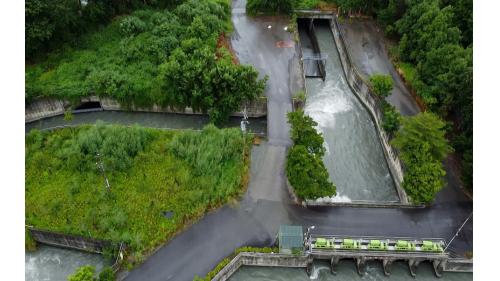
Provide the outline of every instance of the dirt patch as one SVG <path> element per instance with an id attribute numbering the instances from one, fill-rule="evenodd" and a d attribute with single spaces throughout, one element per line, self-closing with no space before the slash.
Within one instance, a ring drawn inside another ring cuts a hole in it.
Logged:
<path id="1" fill-rule="evenodd" d="M 217 50 L 216 54 L 217 58 L 219 58 L 223 55 L 218 51 L 222 48 L 226 49 L 229 53 L 230 53 L 233 64 L 239 64 L 239 61 L 231 44 L 230 43 L 230 39 L 229 41 L 225 34 L 226 33 L 221 33 L 218 38 L 217 43 Z"/>
<path id="2" fill-rule="evenodd" d="M 285 40 L 287 41 L 277 41 L 275 44 L 276 47 L 279 48 L 293 48 L 295 44 L 294 41 L 290 40 Z"/>

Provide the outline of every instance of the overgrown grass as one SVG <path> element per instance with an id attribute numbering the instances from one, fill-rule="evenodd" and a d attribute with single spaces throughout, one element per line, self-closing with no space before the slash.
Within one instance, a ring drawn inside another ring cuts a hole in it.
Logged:
<path id="1" fill-rule="evenodd" d="M 264 90 L 266 80 L 259 80 L 257 71 L 251 66 L 234 63 L 226 44 L 218 44 L 219 37 L 224 39 L 232 31 L 230 4 L 228 0 L 208 0 L 204 1 L 188 0 L 170 10 L 137 10 L 130 15 L 118 16 L 108 25 L 95 32 L 82 36 L 74 49 L 67 47 L 49 54 L 47 59 L 37 64 L 26 66 L 25 78 L 26 88 L 25 98 L 28 103 L 40 97 L 50 97 L 67 100 L 78 103 L 82 97 L 93 95 L 111 97 L 125 106 L 150 107 L 154 105 L 167 106 L 183 109 L 189 107 L 201 112 L 208 113 L 214 122 L 224 121 L 230 113 L 237 110 L 243 102 L 256 99 Z"/>
<path id="2" fill-rule="evenodd" d="M 32 131 L 26 138 L 26 206 L 26 224 L 43 229 L 101 239 L 127 242 L 131 250 L 131 263 L 140 262 L 146 254 L 168 240 L 176 233 L 203 215 L 207 210 L 216 207 L 241 194 L 247 181 L 251 139 L 244 137 L 238 129 L 219 129 L 210 125 L 200 132 L 188 131 L 167 131 L 137 127 L 127 127 L 99 124 L 95 126 L 67 128 L 49 132 Z M 106 189 L 101 172 L 95 164 L 97 151 L 100 155 L 110 184 L 110 192 Z M 165 216 L 168 211 L 171 217 Z"/>

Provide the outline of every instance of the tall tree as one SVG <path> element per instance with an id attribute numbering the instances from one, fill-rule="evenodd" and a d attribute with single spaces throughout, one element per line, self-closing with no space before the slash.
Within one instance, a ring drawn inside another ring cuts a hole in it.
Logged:
<path id="1" fill-rule="evenodd" d="M 392 140 L 392 144 L 396 147 L 403 153 L 409 153 L 412 151 L 414 143 L 423 143 L 428 144 L 430 153 L 435 160 L 442 161 L 452 150 L 445 136 L 445 122 L 440 119 L 436 114 L 429 112 L 423 112 L 414 116 L 402 118 L 401 129 L 396 133 L 396 137 Z"/>

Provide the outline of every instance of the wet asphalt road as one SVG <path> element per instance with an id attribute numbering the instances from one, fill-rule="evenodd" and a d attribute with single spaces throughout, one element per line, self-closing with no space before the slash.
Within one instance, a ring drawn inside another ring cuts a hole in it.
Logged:
<path id="1" fill-rule="evenodd" d="M 383 74 L 388 74 L 394 79 L 394 87 L 392 93 L 386 100 L 399 109 L 402 115 L 414 115 L 421 111 L 418 106 L 405 86 L 402 80 L 391 62 L 390 62 L 383 38 L 383 29 L 377 26 L 375 22 L 365 20 L 361 21 L 355 20 L 344 20 L 341 24 L 353 61 L 357 66 L 361 73 L 367 77 L 376 73 Z"/>
<path id="2" fill-rule="evenodd" d="M 291 144 L 285 113 L 291 110 L 290 85 L 289 63 L 295 52 L 294 48 L 276 48 L 274 42 L 291 39 L 290 34 L 282 29 L 289 22 L 281 18 L 274 18 L 261 17 L 253 19 L 244 14 L 245 1 L 235 0 L 233 4 L 233 13 L 234 35 L 232 39 L 232 45 L 242 63 L 250 63 L 263 73 L 270 76 L 266 93 L 268 97 L 268 140 L 252 150 L 251 178 L 247 192 L 237 206 L 226 206 L 209 214 L 165 245 L 143 263 L 130 272 L 125 280 L 164 280 L 191 281 L 196 275 L 203 276 L 236 248 L 244 245 L 259 246 L 268 246 L 274 243 L 276 234 L 280 224 L 317 225 L 315 232 L 344 235 L 375 235 L 429 237 L 442 237 L 448 239 L 472 210 L 472 204 L 454 187 L 447 188 L 440 194 L 440 198 L 433 207 L 425 209 L 383 209 L 361 208 L 320 208 L 306 209 L 292 204 L 285 190 L 284 164 L 287 147 Z M 469 235 L 459 236 L 453 244 L 454 250 L 461 252 L 472 249 L 472 230 Z M 472 229 L 472 222 L 467 225 Z"/>

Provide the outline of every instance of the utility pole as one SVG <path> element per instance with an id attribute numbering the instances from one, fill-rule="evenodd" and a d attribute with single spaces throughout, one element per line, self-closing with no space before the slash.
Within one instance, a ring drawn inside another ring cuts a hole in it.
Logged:
<path id="1" fill-rule="evenodd" d="M 105 170 L 101 155 L 99 154 L 101 153 L 97 153 L 96 156 L 97 161 L 96 164 L 98 168 L 101 172 L 105 181 L 105 185 L 108 192 L 110 191 L 110 185 L 107 177 L 105 173 Z"/>
<path id="2" fill-rule="evenodd" d="M 450 246 L 453 241 L 458 235 L 459 233 L 468 221 L 472 216 L 473 213 L 471 212 L 469 216 L 467 217 L 463 223 L 459 228 L 455 234 L 445 248 L 444 251 L 446 251 L 449 246 Z"/>

